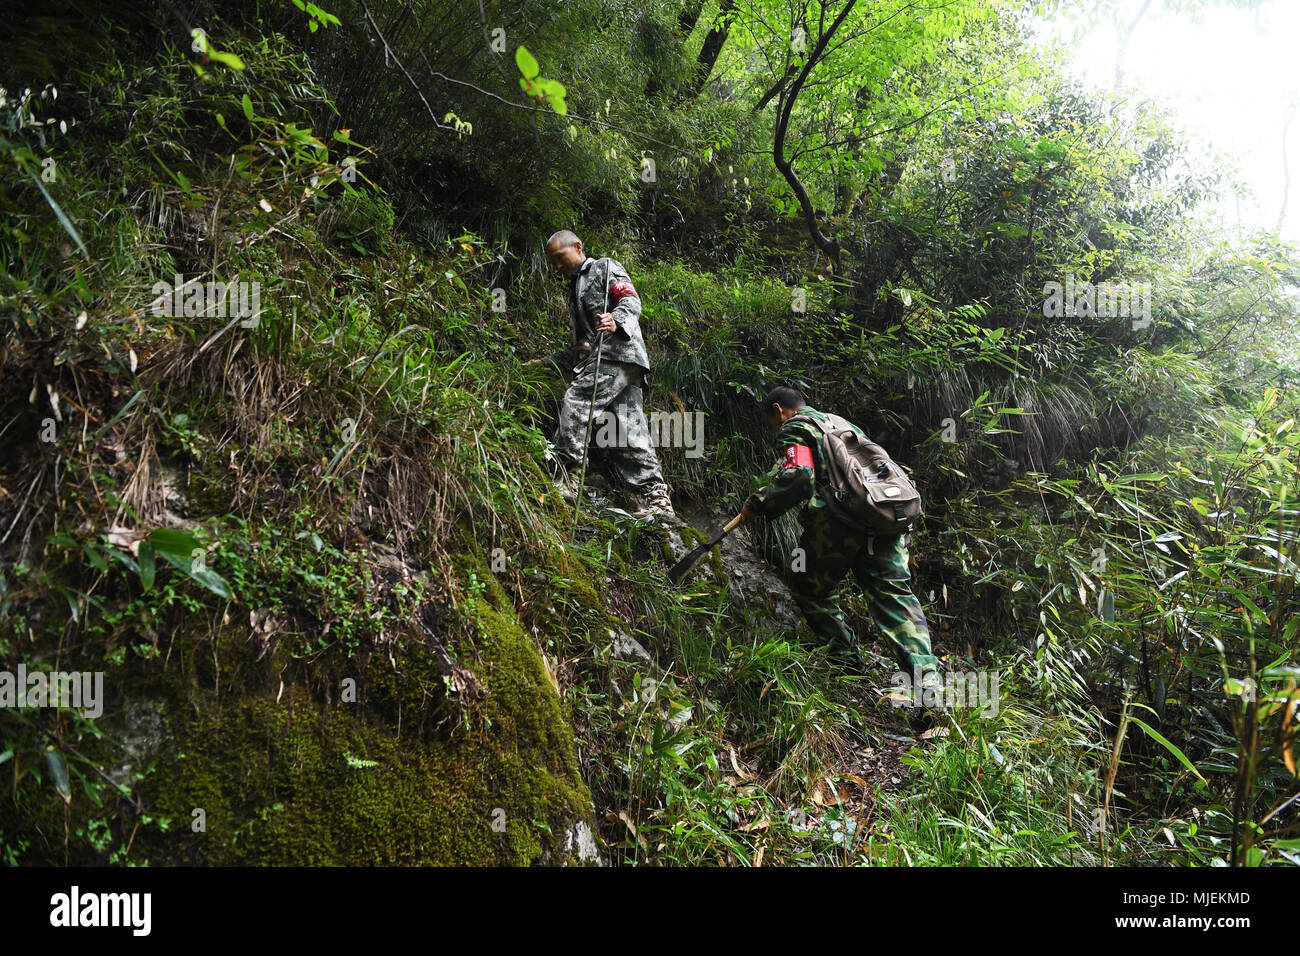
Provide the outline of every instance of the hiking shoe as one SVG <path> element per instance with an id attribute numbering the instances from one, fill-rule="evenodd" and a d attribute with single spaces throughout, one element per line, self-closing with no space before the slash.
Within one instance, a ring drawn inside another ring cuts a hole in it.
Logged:
<path id="1" fill-rule="evenodd" d="M 653 519 L 658 520 L 665 524 L 680 525 L 681 521 L 675 513 L 667 484 L 659 484 L 651 488 L 643 494 L 634 494 L 633 497 L 636 502 L 637 506 L 633 514 L 637 519 Z"/>
<path id="2" fill-rule="evenodd" d="M 906 717 L 908 723 L 913 732 L 920 734 L 943 725 L 943 712 L 940 708 L 921 706 L 915 707 L 907 712 Z"/>
<path id="3" fill-rule="evenodd" d="M 928 710 L 926 688 L 927 675 L 923 673 L 920 685 L 913 684 L 909 678 L 902 686 L 892 683 L 890 689 L 881 693 L 880 699 L 895 708 L 902 708 L 914 711 Z M 899 674 L 910 678 L 910 672 L 906 671 L 896 672 L 895 680 Z M 935 697 L 931 693 L 929 706 L 934 706 Z"/>
<path id="4" fill-rule="evenodd" d="M 922 671 L 920 687 L 915 688 L 915 694 L 922 709 L 945 710 L 948 702 L 944 695 L 944 686 L 942 676 L 937 670 L 932 668 Z"/>
<path id="5" fill-rule="evenodd" d="M 890 701 L 894 706 L 908 708 L 915 714 L 923 714 L 937 715 L 947 709 L 947 701 L 944 696 L 944 686 L 940 675 L 935 669 L 922 672 L 920 684 L 909 684 L 903 687 L 895 687 L 889 692 L 885 694 L 883 699 Z"/>
<path id="6" fill-rule="evenodd" d="M 576 502 L 579 498 L 580 490 L 576 475 L 567 474 L 555 479 L 554 484 L 556 489 L 564 500 L 571 504 Z"/>
<path id="7" fill-rule="evenodd" d="M 855 675 L 866 675 L 868 671 L 868 665 L 861 655 L 860 651 L 855 647 L 845 647 L 837 645 L 831 648 L 828 654 L 828 661 L 847 673 Z"/>
<path id="8" fill-rule="evenodd" d="M 888 703 L 891 707 L 898 708 L 913 709 L 919 706 L 910 688 L 901 688 L 895 687 L 880 694 L 880 701 Z"/>

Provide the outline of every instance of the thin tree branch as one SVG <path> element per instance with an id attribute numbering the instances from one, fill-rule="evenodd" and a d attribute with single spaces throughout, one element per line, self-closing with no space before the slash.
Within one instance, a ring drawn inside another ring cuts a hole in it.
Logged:
<path id="1" fill-rule="evenodd" d="M 507 88 L 511 88 L 513 78 L 501 64 L 500 59 L 492 48 L 486 15 L 483 0 L 478 0 L 478 7 L 490 58 L 507 84 Z M 535 116 L 529 118 L 533 129 L 536 145 L 540 153 L 542 146 Z M 426 65 L 428 65 L 427 55 L 425 57 Z"/>
<path id="2" fill-rule="evenodd" d="M 819 38 L 790 87 L 780 94 L 773 148 L 774 163 L 792 189 L 803 211 L 815 246 L 833 261 L 837 278 L 841 272 L 838 242 L 826 236 L 821 230 L 812 201 L 805 187 L 785 155 L 785 140 L 794 106 L 805 81 L 821 58 L 831 38 L 855 7 L 857 0 L 849 0 L 828 28 L 819 28 Z M 825 5 L 823 1 L 822 10 L 824 24 Z"/>
<path id="3" fill-rule="evenodd" d="M 441 130 L 454 131 L 455 127 L 440 122 L 419 86 L 387 42 L 373 17 L 365 0 L 360 0 L 366 19 L 370 24 L 384 48 L 387 55 L 391 57 L 415 91 L 428 112 L 436 128 Z"/>
<path id="4" fill-rule="evenodd" d="M 466 87 L 513 108 L 555 116 L 560 116 L 552 110 L 512 101 L 470 82 L 454 78 L 432 69 L 426 56 L 425 61 L 429 74 L 446 82 Z M 585 116 L 568 111 L 564 118 L 577 120 L 615 130 L 640 139 L 657 144 L 684 155 L 690 155 L 689 151 L 650 136 L 607 121 Z"/>

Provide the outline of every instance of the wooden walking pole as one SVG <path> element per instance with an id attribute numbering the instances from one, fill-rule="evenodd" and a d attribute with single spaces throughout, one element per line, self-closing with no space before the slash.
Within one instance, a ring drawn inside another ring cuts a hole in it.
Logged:
<path id="1" fill-rule="evenodd" d="M 596 342 L 596 358 L 583 451 L 583 456 L 574 508 L 574 519 L 571 537 L 576 534 L 581 503 L 582 492 L 586 473 L 597 392 L 599 387 L 599 374 L 602 356 L 604 332 L 598 330 Z M 608 311 L 609 279 L 609 265 L 604 280 L 604 303 L 602 314 Z"/>

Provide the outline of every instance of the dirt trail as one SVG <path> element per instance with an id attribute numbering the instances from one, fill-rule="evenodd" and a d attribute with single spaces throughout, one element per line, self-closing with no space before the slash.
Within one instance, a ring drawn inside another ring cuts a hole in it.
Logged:
<path id="1" fill-rule="evenodd" d="M 861 622 L 859 634 L 864 656 L 874 666 L 869 677 L 858 683 L 850 695 L 863 713 L 866 741 L 844 754 L 843 764 L 831 770 L 810 794 L 814 804 L 828 805 L 839 804 L 855 819 L 868 825 L 875 815 L 876 795 L 881 791 L 898 789 L 904 779 L 916 772 L 902 763 L 903 756 L 917 745 L 925 746 L 949 734 L 945 718 L 938 717 L 930 728 L 913 725 L 909 718 L 911 711 L 883 702 L 895 665 L 875 651 L 875 635 L 869 622 Z M 766 610 L 768 621 L 760 621 L 762 627 L 797 626 L 803 619 L 780 573 L 759 555 L 748 527 L 740 527 L 727 536 L 719 546 L 722 564 L 737 598 L 753 611 Z M 710 537 L 725 525 L 734 513 L 707 506 L 684 506 L 676 509 L 679 517 Z"/>

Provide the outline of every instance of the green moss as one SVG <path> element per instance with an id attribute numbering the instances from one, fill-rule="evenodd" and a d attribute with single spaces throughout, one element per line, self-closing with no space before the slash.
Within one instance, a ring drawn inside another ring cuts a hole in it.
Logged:
<path id="1" fill-rule="evenodd" d="M 538 654 L 512 611 L 495 606 L 505 596 L 490 578 L 483 578 L 491 601 L 468 598 L 478 662 L 471 665 L 487 694 L 475 704 L 460 706 L 449 700 L 431 657 L 417 646 L 400 655 L 396 669 L 385 660 L 374 661 L 366 674 L 364 706 L 337 701 L 328 707 L 300 684 L 279 694 L 229 695 L 221 706 L 210 704 L 182 729 L 179 743 L 144 789 L 152 812 L 179 820 L 180 832 L 148 836 L 140 848 L 155 862 L 219 864 L 530 864 L 556 851 L 555 840 L 568 824 L 589 815 L 590 797 L 581 780 L 572 732 Z M 206 832 L 192 832 L 190 824 L 195 807 L 206 813 Z"/>
<path id="2" fill-rule="evenodd" d="M 530 636 L 483 561 L 459 558 L 460 611 L 457 655 L 482 685 L 482 698 L 467 701 L 448 693 L 436 656 L 419 639 L 393 646 L 393 664 L 386 653 L 371 655 L 368 664 L 345 657 L 339 647 L 306 660 L 292 658 L 290 640 L 275 641 L 263 656 L 244 628 L 232 623 L 212 630 L 198 615 L 177 621 L 166 662 L 136 659 L 115 672 L 104 724 L 110 738 L 82 744 L 83 752 L 109 769 L 124 760 L 118 741 L 131 734 L 126 708 L 147 700 L 165 716 L 152 754 L 130 758 L 139 767 L 151 759 L 156 766 L 134 790 L 150 817 L 171 819 L 166 831 L 147 825 L 136 831 L 129 860 L 157 864 L 461 864 L 525 865 L 562 857 L 558 844 L 568 826 L 590 817 L 591 799 L 580 774 L 572 727 Z M 52 787 L 28 778 L 17 806 L 10 800 L 0 812 L 0 827 L 32 836 L 19 863 L 62 863 L 65 818 L 72 833 L 67 863 L 108 863 L 107 852 L 75 834 L 104 813 L 77 793 L 67 808 Z M 114 828 L 122 832 L 108 850 L 125 843 L 136 818 L 124 808 Z M 343 702 L 340 683 L 346 676 L 357 679 L 358 702 Z M 204 812 L 205 829 L 193 830 L 195 808 Z"/>
<path id="3" fill-rule="evenodd" d="M 537 751 L 538 727 L 524 725 L 525 736 L 515 737 L 517 725 L 503 709 L 500 723 L 453 740 L 432 742 L 394 734 L 392 729 L 337 708 L 327 714 L 303 700 L 290 703 L 259 699 L 219 713 L 207 712 L 187 728 L 185 745 L 203 748 L 177 754 L 152 800 L 155 811 L 181 821 L 180 831 L 148 840 L 154 861 L 214 864 L 526 864 L 536 862 L 550 846 L 549 834 L 533 822 L 545 821 L 555 832 L 584 813 L 590 799 L 576 778 L 576 762 L 561 735 L 552 735 L 541 748 L 560 746 L 558 754 Z M 206 832 L 194 832 L 189 825 L 194 807 L 206 813 Z"/>

